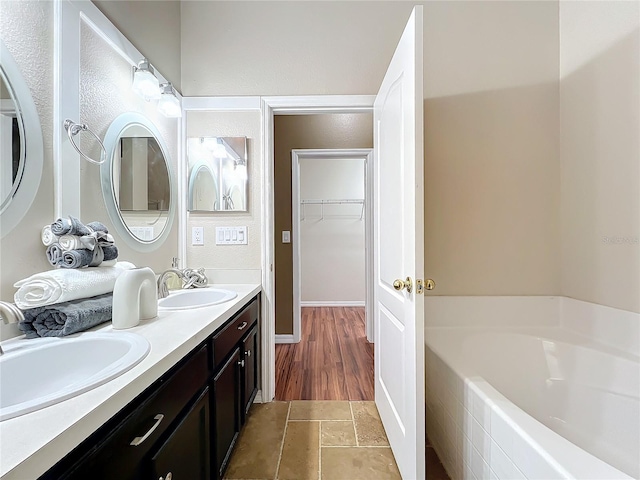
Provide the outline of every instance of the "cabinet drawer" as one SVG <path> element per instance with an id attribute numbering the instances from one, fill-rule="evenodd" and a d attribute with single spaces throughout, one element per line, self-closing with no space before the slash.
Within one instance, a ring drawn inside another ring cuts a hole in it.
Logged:
<path id="1" fill-rule="evenodd" d="M 235 347 L 245 333 L 250 331 L 254 323 L 257 322 L 259 310 L 257 298 L 251 302 L 232 320 L 224 327 L 213 336 L 213 366 L 215 370 Z"/>
<path id="2" fill-rule="evenodd" d="M 206 344 L 166 378 L 162 378 L 153 387 L 159 389 L 153 394 L 121 422 L 119 426 L 87 457 L 81 463 L 67 479 L 116 479 L 123 480 L 140 478 L 143 458 L 200 389 L 205 386 L 208 378 L 207 349 Z"/>

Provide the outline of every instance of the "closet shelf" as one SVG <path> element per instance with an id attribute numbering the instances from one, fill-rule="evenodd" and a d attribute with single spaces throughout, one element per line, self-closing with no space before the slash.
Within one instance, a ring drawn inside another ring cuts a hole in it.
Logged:
<path id="1" fill-rule="evenodd" d="M 363 220 L 364 216 L 365 200 L 363 199 L 309 199 L 300 201 L 301 207 L 301 220 L 305 220 L 305 205 L 321 205 L 321 220 L 324 220 L 324 205 L 362 205 L 360 220 Z"/>

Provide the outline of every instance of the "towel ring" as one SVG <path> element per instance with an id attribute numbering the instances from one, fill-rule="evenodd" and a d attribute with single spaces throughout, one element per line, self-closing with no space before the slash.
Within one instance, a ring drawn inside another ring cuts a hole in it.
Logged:
<path id="1" fill-rule="evenodd" d="M 67 132 L 69 140 L 76 151 L 90 163 L 101 165 L 104 161 L 107 153 L 103 143 L 97 135 L 84 124 L 78 124 L 67 118 L 64 123 L 64 127 Z M 79 149 L 73 138 L 76 135 L 82 131 L 86 131 L 94 137 L 99 144 L 102 150 L 101 160 L 98 161 L 88 156 Z"/>

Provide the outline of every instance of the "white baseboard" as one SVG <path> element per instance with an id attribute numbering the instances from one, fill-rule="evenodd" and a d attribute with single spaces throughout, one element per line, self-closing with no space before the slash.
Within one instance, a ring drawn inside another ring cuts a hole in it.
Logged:
<path id="1" fill-rule="evenodd" d="M 365 307 L 365 301 L 301 301 L 300 303 L 301 307 Z"/>
<path id="2" fill-rule="evenodd" d="M 275 344 L 276 344 L 299 343 L 297 342 L 296 342 L 293 334 L 276 334 L 275 337 Z"/>

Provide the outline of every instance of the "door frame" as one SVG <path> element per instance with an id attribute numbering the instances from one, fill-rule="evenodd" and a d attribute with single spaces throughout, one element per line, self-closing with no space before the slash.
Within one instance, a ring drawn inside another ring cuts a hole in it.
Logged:
<path id="1" fill-rule="evenodd" d="M 293 343 L 298 343 L 301 338 L 301 280 L 300 233 L 301 226 L 300 213 L 300 171 L 299 160 L 304 159 L 332 160 L 346 159 L 363 160 L 365 164 L 364 172 L 365 176 L 364 182 L 365 186 L 364 191 L 365 251 L 365 319 L 367 340 L 373 344 L 374 334 L 373 309 L 374 279 L 372 271 L 373 265 L 373 148 L 353 148 L 349 149 L 292 149 L 292 226 L 291 239 L 293 251 Z"/>
<path id="2" fill-rule="evenodd" d="M 275 254 L 274 197 L 274 115 L 328 114 L 333 113 L 372 113 L 375 96 L 367 95 L 321 95 L 319 96 L 278 96 L 261 98 L 263 167 L 262 186 L 263 201 L 262 206 L 262 286 L 263 290 L 262 301 L 262 352 L 262 383 L 263 401 L 272 401 L 275 396 L 275 288 L 274 261 Z"/>

